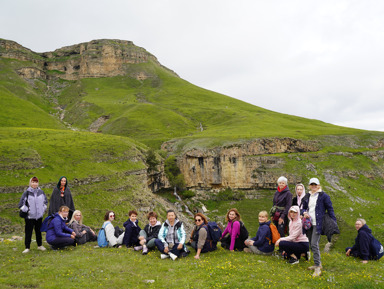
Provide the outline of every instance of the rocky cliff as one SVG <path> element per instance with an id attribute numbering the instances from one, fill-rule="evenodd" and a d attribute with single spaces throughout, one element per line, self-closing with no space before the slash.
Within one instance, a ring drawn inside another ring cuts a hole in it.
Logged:
<path id="1" fill-rule="evenodd" d="M 307 141 L 288 138 L 272 138 L 270 139 L 258 139 L 244 143 L 206 149 L 191 149 L 179 155 L 178 160 L 178 165 L 184 177 L 187 188 L 201 190 L 220 190 L 225 188 L 250 190 L 255 189 L 274 189 L 279 176 L 284 175 L 289 179 L 289 183 L 306 182 L 309 176 L 317 176 L 331 185 L 330 176 L 337 178 L 356 178 L 363 176 L 369 179 L 382 178 L 384 173 L 384 168 L 383 164 L 384 154 L 380 147 L 380 141 L 368 147 L 360 147 L 361 151 L 357 151 L 353 153 L 340 151 L 336 152 L 328 152 L 320 151 L 323 145 L 317 141 Z M 367 164 L 372 163 L 364 169 L 360 164 Z M 344 168 L 350 163 L 354 163 L 351 168 Z M 337 165 L 345 162 L 344 167 Z M 165 142 L 163 148 L 169 148 Z"/>
<path id="2" fill-rule="evenodd" d="M 155 57 L 144 49 L 135 45 L 131 41 L 102 39 L 60 48 L 52 52 L 36 53 L 12 41 L 0 39 L 0 56 L 6 58 L 19 59 L 17 60 L 32 62 L 34 65 L 22 68 L 17 72 L 25 78 L 48 78 L 57 77 L 68 80 L 74 80 L 84 78 L 108 77 L 120 75 L 128 75 L 137 79 L 142 80 L 152 76 L 151 72 L 144 69 L 135 69 L 132 65 L 152 62 L 159 66 L 164 68 Z M 167 69 L 175 75 L 171 70 Z"/>

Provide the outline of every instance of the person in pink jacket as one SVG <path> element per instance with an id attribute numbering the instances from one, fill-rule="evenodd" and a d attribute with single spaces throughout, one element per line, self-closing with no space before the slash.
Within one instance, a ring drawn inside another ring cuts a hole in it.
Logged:
<path id="1" fill-rule="evenodd" d="M 289 210 L 288 216 L 289 222 L 289 236 L 281 238 L 275 243 L 275 246 L 279 246 L 280 250 L 284 251 L 290 259 L 289 259 L 288 263 L 293 264 L 298 264 L 301 256 L 304 255 L 308 261 L 309 255 L 309 240 L 305 234 L 303 234 L 302 227 L 302 222 L 300 216 L 300 210 L 298 206 L 292 206 Z"/>
<path id="2" fill-rule="evenodd" d="M 244 241 L 239 238 L 240 236 L 240 225 L 241 217 L 237 209 L 233 208 L 227 212 L 226 216 L 226 220 L 228 223 L 220 239 L 222 247 L 231 251 L 237 250 L 242 252 L 245 246 Z"/>

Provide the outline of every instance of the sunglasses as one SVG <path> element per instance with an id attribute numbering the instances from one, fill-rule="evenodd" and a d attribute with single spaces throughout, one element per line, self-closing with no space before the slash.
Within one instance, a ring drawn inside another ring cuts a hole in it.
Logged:
<path id="1" fill-rule="evenodd" d="M 201 222 L 203 220 L 201 219 L 195 219 L 195 222 Z"/>
<path id="2" fill-rule="evenodd" d="M 115 217 L 115 215 L 114 214 L 110 214 L 109 217 Z"/>

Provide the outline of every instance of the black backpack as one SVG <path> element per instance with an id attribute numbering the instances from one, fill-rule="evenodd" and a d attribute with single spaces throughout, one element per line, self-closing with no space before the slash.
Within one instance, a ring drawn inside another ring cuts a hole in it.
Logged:
<path id="1" fill-rule="evenodd" d="M 245 226 L 243 222 L 241 221 L 239 221 L 240 225 L 240 230 L 239 239 L 242 241 L 246 241 L 244 240 L 248 239 L 249 234 L 248 231 Z M 233 221 L 231 226 L 232 228 L 233 226 Z"/>

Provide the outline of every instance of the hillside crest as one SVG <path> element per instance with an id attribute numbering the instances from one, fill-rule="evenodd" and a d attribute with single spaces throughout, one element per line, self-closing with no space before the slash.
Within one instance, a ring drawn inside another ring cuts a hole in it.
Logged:
<path id="1" fill-rule="evenodd" d="M 143 48 L 134 45 L 132 41 L 104 39 L 90 41 L 60 48 L 52 52 L 37 53 L 13 41 L 0 39 L 0 57 L 16 59 L 22 61 L 28 61 L 33 63 L 33 65 L 19 69 L 18 73 L 25 78 L 30 79 L 40 78 L 45 79 L 56 78 L 56 77 L 68 80 L 76 80 L 84 78 L 89 78 L 110 77 L 122 75 L 128 75 L 139 80 L 143 80 L 153 76 L 147 71 L 138 69 L 130 70 L 130 65 L 134 64 L 151 63 L 164 68 L 171 72 L 177 77 L 177 74 L 161 65 L 155 57 Z"/>

